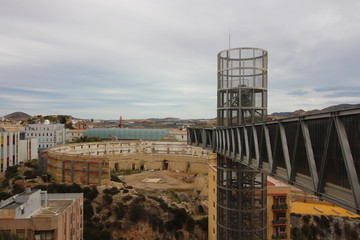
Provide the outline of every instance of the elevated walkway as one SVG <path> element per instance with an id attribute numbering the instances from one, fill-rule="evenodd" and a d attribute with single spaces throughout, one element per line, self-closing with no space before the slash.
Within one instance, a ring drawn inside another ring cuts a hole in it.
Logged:
<path id="1" fill-rule="evenodd" d="M 359 182 L 360 168 L 360 108 L 290 118 L 267 122 L 231 127 L 203 128 L 188 128 L 188 145 L 199 146 L 212 151 L 283 181 L 351 211 L 360 214 L 360 186 Z"/>

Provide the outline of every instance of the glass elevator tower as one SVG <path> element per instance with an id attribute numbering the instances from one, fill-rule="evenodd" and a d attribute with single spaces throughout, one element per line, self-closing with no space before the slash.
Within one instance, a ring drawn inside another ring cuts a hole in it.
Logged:
<path id="1" fill-rule="evenodd" d="M 267 113 L 267 75 L 268 55 L 266 50 L 255 48 L 235 48 L 222 51 L 218 54 L 217 91 L 217 122 L 218 128 L 245 125 L 265 121 Z M 217 239 L 266 239 L 267 235 L 267 193 L 266 186 L 267 182 L 266 175 L 254 170 L 239 162 L 228 158 L 226 153 L 217 154 L 217 169 L 218 175 L 217 190 Z"/>

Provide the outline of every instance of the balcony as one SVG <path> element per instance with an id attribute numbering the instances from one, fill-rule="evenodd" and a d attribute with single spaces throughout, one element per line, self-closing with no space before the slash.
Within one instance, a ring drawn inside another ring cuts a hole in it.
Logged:
<path id="1" fill-rule="evenodd" d="M 273 220 L 272 223 L 275 224 L 286 224 L 287 223 L 287 219 L 282 219 L 280 220 Z"/>
<path id="2" fill-rule="evenodd" d="M 287 234 L 285 233 L 281 234 L 274 234 L 272 235 L 272 239 L 287 239 Z"/>
<path id="3" fill-rule="evenodd" d="M 288 205 L 286 204 L 275 204 L 273 205 L 272 206 L 273 211 L 274 210 L 278 210 L 287 209 L 288 207 Z"/>

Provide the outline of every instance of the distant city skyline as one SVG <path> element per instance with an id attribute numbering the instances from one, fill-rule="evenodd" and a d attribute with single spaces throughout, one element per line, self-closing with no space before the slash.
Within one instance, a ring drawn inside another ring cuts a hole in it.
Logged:
<path id="1" fill-rule="evenodd" d="M 147 1 L 143 0 L 131 2 L 110 0 L 106 1 L 82 0 L 67 2 L 56 0 L 10 1 L 0 0 L 0 103 L 0 116 L 19 111 L 34 115 L 64 114 L 87 119 L 118 119 L 120 115 L 125 119 L 165 118 L 170 117 L 185 119 L 216 118 L 217 53 L 229 47 L 229 31 L 231 35 L 230 47 L 259 47 L 267 50 L 269 54 L 268 99 L 268 113 L 299 110 L 321 109 L 331 105 L 360 103 L 360 75 L 357 64 L 360 53 L 360 16 L 358 12 L 360 1 L 350 0 L 345 4 L 338 1 L 284 1 L 189 1 Z"/>

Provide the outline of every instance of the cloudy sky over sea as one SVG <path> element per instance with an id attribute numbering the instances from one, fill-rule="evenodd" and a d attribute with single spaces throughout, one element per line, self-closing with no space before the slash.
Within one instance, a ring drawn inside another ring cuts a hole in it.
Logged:
<path id="1" fill-rule="evenodd" d="M 20 110 L 31 115 L 66 114 L 81 118 L 118 119 L 121 114 L 125 119 L 159 117 L 198 118 L 212 118 L 216 116 L 216 87 L 217 53 L 229 47 L 229 32 L 231 32 L 231 47 L 259 47 L 267 50 L 269 54 L 268 101 L 268 112 L 318 109 L 341 103 L 360 103 L 360 0 L 339 1 L 331 0 L 256 0 L 222 0 L 139 0 L 128 1 L 116 0 L 73 0 L 69 1 L 51 0 L 0 0 L 0 116 Z"/>

